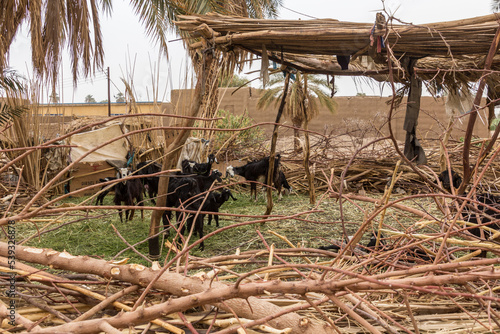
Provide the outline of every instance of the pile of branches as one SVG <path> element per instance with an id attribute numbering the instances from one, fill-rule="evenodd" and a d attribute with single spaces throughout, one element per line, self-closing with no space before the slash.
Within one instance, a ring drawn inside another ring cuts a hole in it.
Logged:
<path id="1" fill-rule="evenodd" d="M 154 262 L 150 268 L 140 265 L 114 262 L 50 250 L 19 246 L 15 248 L 15 262 L 9 261 L 9 244 L 0 242 L 0 258 L 1 284 L 6 287 L 0 306 L 0 315 L 4 320 L 1 326 L 11 333 L 24 330 L 34 333 L 119 333 L 122 327 L 144 333 L 170 332 L 175 333 L 280 333 L 339 333 L 368 331 L 372 333 L 433 333 L 439 330 L 487 333 L 499 329 L 497 282 L 500 277 L 499 258 L 471 259 L 472 254 L 462 252 L 468 247 L 483 246 L 498 253 L 498 245 L 465 241 L 452 237 L 444 241 L 445 233 L 414 234 L 383 230 L 393 236 L 380 241 L 379 248 L 369 249 L 350 243 L 340 243 L 336 251 L 295 247 L 276 249 L 261 236 L 264 248 L 211 258 L 200 258 L 189 255 L 189 251 L 196 243 L 181 251 L 171 246 L 176 255 L 161 266 Z M 439 222 L 420 219 L 420 225 Z M 51 273 L 49 268 L 57 269 L 57 274 Z M 36 268 L 24 263 L 37 263 Z M 446 244 L 455 245 L 447 250 Z M 369 219 L 359 229 L 369 224 Z"/>
<path id="2" fill-rule="evenodd" d="M 345 191 L 377 194 L 384 193 L 396 165 L 401 158 L 395 148 L 393 142 L 387 139 L 381 140 L 376 137 L 357 136 L 348 132 L 343 134 L 311 135 L 310 161 L 315 179 L 315 187 L 318 192 L 327 190 L 333 174 L 333 185 L 338 189 L 338 185 L 342 182 Z M 298 192 L 303 193 L 308 192 L 308 184 L 303 167 L 302 150 L 296 151 L 293 144 L 293 137 L 278 138 L 277 151 L 281 156 L 281 167 L 293 189 Z M 405 173 L 398 179 L 394 190 L 400 194 L 414 194 L 431 192 L 432 190 L 422 177 L 417 174 L 408 166 L 404 165 L 399 168 Z M 437 175 L 441 172 L 439 164 L 440 154 L 439 141 L 421 140 L 429 162 L 426 166 L 419 166 L 420 171 L 430 180 L 436 181 Z M 264 143 L 260 146 L 246 147 L 244 149 L 239 147 L 227 153 L 231 158 L 240 160 L 242 164 L 263 157 L 268 151 L 269 143 Z M 492 193 L 500 193 L 500 176 L 494 171 L 500 169 L 500 163 L 493 159 L 490 168 L 484 174 L 478 189 Z M 459 175 L 463 173 L 462 162 L 463 142 L 457 141 L 448 145 L 447 152 L 451 166 Z M 471 147 L 471 156 L 477 156 L 481 149 L 481 141 Z M 399 150 L 403 151 L 403 144 L 399 143 Z"/>
<path id="3" fill-rule="evenodd" d="M 178 333 L 336 333 L 368 331 L 372 333 L 433 333 L 440 330 L 487 333 L 500 329 L 498 303 L 499 258 L 475 258 L 482 249 L 498 256 L 500 246 L 492 241 L 474 240 L 463 229 L 459 214 L 445 204 L 440 210 L 431 211 L 408 206 L 406 201 L 413 202 L 420 198 L 440 200 L 444 194 L 428 193 L 391 199 L 397 178 L 392 176 L 383 197 L 375 199 L 336 191 L 339 181 L 324 173 L 328 186 L 322 199 L 335 198 L 341 207 L 347 202 L 368 203 L 355 232 L 349 239 L 334 241 L 329 250 L 305 248 L 292 242 L 285 236 L 276 234 L 288 247 L 276 248 L 259 230 L 263 222 L 294 220 L 311 224 L 325 224 L 311 217 L 317 207 L 299 213 L 267 217 L 224 214 L 234 218 L 234 223 L 225 226 L 188 245 L 166 243 L 168 255 L 163 263 L 152 262 L 149 267 L 120 260 L 110 261 L 46 249 L 21 246 L 13 247 L 7 242 L 0 242 L 0 260 L 1 284 L 6 287 L 0 306 L 3 327 L 10 332 L 27 331 L 34 333 L 118 333 L 124 328 L 143 333 L 167 332 Z M 191 250 L 205 240 L 223 232 L 244 225 L 254 225 L 262 248 L 205 258 L 190 255 Z M 45 207 L 43 213 L 79 212 L 92 206 Z M 391 220 L 399 214 L 412 219 L 405 227 L 388 224 L 389 208 Z M 374 246 L 362 246 L 361 238 L 371 231 L 376 237 Z M 25 212 L 23 218 L 12 211 L 10 220 L 18 222 L 31 215 Z M 6 236 L 14 225 L 9 222 L 4 227 Z M 399 174 L 401 166 L 392 169 L 392 175 Z"/>
<path id="4" fill-rule="evenodd" d="M 233 221 L 191 243 L 176 239 L 166 245 L 167 257 L 161 264 L 149 261 L 150 266 L 74 255 L 64 252 L 18 245 L 14 248 L 16 225 L 36 218 L 74 213 L 86 218 L 89 212 L 99 208 L 84 202 L 71 206 L 58 204 L 71 194 L 66 194 L 41 205 L 36 204 L 44 192 L 37 193 L 19 212 L 8 207 L 0 220 L 7 241 L 0 242 L 0 284 L 6 287 L 0 305 L 1 327 L 10 332 L 28 331 L 34 333 L 120 333 L 123 328 L 142 332 L 205 333 L 336 333 L 368 331 L 374 333 L 431 333 L 441 330 L 487 333 L 500 329 L 498 303 L 499 258 L 475 258 L 482 250 L 499 256 L 500 246 L 492 240 L 477 240 L 465 231 L 464 223 L 452 202 L 454 196 L 430 191 L 394 198 L 393 192 L 402 180 L 415 186 L 417 179 L 407 167 L 399 166 L 385 146 L 373 148 L 381 154 L 367 159 L 355 148 L 350 154 L 337 148 L 344 142 L 323 137 L 314 142 L 311 154 L 316 182 L 322 183 L 324 192 L 316 205 L 303 212 L 268 216 L 252 216 L 222 212 Z M 263 223 L 292 221 L 308 224 L 345 224 L 345 218 L 325 223 L 314 217 L 322 204 L 339 206 L 341 212 L 348 201 L 360 211 L 359 220 L 350 222 L 355 232 L 350 238 L 335 240 L 329 250 L 302 247 L 282 234 L 277 236 L 289 247 L 276 248 L 259 230 Z M 206 258 L 194 256 L 190 252 L 202 242 L 228 230 L 248 225 L 255 225 L 255 238 L 260 242 L 261 248 Z M 303 182 L 299 160 L 283 149 L 282 160 L 293 186 Z M 385 191 L 378 199 L 349 191 L 356 184 L 372 184 Z M 495 185 L 495 159 L 491 159 L 481 182 Z M 452 164 L 457 167 L 462 147 L 458 144 L 448 146 L 447 154 Z M 374 246 L 362 246 L 361 240 L 367 234 L 376 236 Z M 412 207 L 408 204 L 431 199 L 425 206 Z M 430 177 L 438 168 L 421 167 Z M 437 149 L 428 151 L 429 158 L 437 154 Z M 402 225 L 402 216 L 411 222 Z M 126 247 L 140 253 L 132 244 Z M 14 195 L 22 188 L 17 183 Z M 117 209 L 104 206 L 100 209 Z"/>

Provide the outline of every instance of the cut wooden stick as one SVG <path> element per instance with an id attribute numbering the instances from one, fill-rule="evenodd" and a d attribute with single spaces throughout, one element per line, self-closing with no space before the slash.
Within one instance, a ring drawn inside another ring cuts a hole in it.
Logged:
<path id="1" fill-rule="evenodd" d="M 90 318 L 98 312 L 102 310 L 120 298 L 135 291 L 139 289 L 139 286 L 135 285 L 126 288 L 108 297 L 99 303 L 83 314 L 73 320 L 74 321 L 82 321 Z"/>

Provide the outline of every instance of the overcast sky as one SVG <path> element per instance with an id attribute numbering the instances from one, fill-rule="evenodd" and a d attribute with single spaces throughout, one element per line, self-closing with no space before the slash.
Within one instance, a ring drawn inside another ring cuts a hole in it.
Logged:
<path id="1" fill-rule="evenodd" d="M 158 50 L 154 42 L 145 33 L 144 27 L 139 23 L 127 0 L 114 0 L 112 18 L 102 18 L 103 35 L 105 51 L 104 71 L 98 73 L 92 78 L 79 80 L 77 88 L 73 87 L 69 58 L 63 57 L 63 66 L 58 93 L 62 103 L 82 103 L 87 95 L 91 95 L 99 102 L 107 99 L 107 82 L 105 72 L 109 66 L 111 81 L 111 101 L 118 92 L 124 93 L 124 85 L 120 78 L 132 78 L 137 101 L 154 101 L 153 85 L 156 87 L 158 101 L 168 101 L 171 89 L 190 87 L 189 61 L 181 42 L 173 34 L 169 43 L 169 61 L 165 58 L 158 59 Z M 387 11 L 402 21 L 417 24 L 455 20 L 491 14 L 491 0 L 386 0 L 384 4 Z M 333 18 L 342 21 L 372 23 L 375 19 L 375 14 L 383 8 L 383 1 L 373 0 L 338 1 L 332 0 L 283 0 L 284 7 L 280 10 L 280 18 L 291 19 Z M 30 41 L 28 36 L 18 35 L 10 54 L 10 65 L 28 78 L 31 66 Z M 387 95 L 388 91 L 383 93 L 378 85 L 369 86 L 351 78 L 338 78 L 336 82 L 339 96 L 353 96 L 360 92 L 370 95 Z"/>

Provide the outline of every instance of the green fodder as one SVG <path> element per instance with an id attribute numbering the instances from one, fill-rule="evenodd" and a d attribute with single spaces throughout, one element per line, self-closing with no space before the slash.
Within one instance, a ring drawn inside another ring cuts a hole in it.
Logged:
<path id="1" fill-rule="evenodd" d="M 256 146 L 260 146 L 266 138 L 263 130 L 259 127 L 251 127 L 254 125 L 254 121 L 246 112 L 240 115 L 236 115 L 228 111 L 220 109 L 217 113 L 216 117 L 219 118 L 213 125 L 214 129 L 211 141 L 211 145 L 214 151 L 218 151 L 218 155 L 223 155 L 227 153 L 234 154 L 235 151 L 248 151 L 248 149 L 253 150 Z M 200 136 L 202 132 L 193 131 L 193 136 Z M 217 131 L 217 129 L 222 130 L 235 130 L 233 131 Z M 197 122 L 195 126 L 199 126 L 199 122 Z"/>
<path id="2" fill-rule="evenodd" d="M 141 220 L 140 210 L 136 210 L 133 220 L 120 222 L 117 209 L 95 209 L 82 213 L 75 211 L 62 217 L 53 217 L 51 222 L 47 217 L 41 222 L 36 220 L 17 225 L 17 238 L 20 243 L 31 236 L 31 240 L 25 240 L 24 245 L 43 248 L 49 248 L 59 251 L 66 251 L 74 255 L 85 255 L 110 260 L 118 253 L 127 247 L 126 243 L 119 237 L 118 233 L 131 244 L 143 241 L 148 235 L 151 211 L 144 210 L 144 220 Z M 147 264 L 143 258 L 131 250 L 127 250 L 116 259 L 130 258 L 131 262 Z M 148 254 L 147 241 L 134 247 L 142 254 Z M 112 197 L 108 196 L 104 201 L 104 205 L 112 205 Z M 85 199 L 73 198 L 73 203 L 79 203 Z M 47 223 L 51 225 L 46 227 Z"/>
<path id="3" fill-rule="evenodd" d="M 269 221 L 262 216 L 266 209 L 266 200 L 264 195 L 260 193 L 257 202 L 252 199 L 244 188 L 241 192 L 233 191 L 237 201 L 229 200 L 220 208 L 220 212 L 232 215 L 220 216 L 220 228 L 216 228 L 214 219 L 211 225 L 204 224 L 204 235 L 213 234 L 205 243 L 205 248 L 202 252 L 197 245 L 190 250 L 191 255 L 206 258 L 223 255 L 235 254 L 237 247 L 242 251 L 263 249 L 274 244 L 274 248 L 291 248 L 290 243 L 296 247 L 315 248 L 329 244 L 333 241 L 343 241 L 345 235 L 353 235 L 373 210 L 373 204 L 367 203 L 352 204 L 345 201 L 342 207 L 344 220 L 342 224 L 340 207 L 337 200 L 329 197 L 322 198 L 317 205 L 312 206 L 307 195 L 294 193 L 279 200 L 274 196 L 274 208 Z M 48 221 L 18 224 L 18 242 L 30 236 L 34 236 L 25 245 L 53 249 L 59 251 L 66 251 L 74 255 L 85 255 L 102 258 L 107 260 L 129 258 L 131 262 L 147 265 L 148 261 L 131 250 L 121 252 L 128 246 L 114 230 L 113 226 L 128 243 L 135 246 L 136 250 L 147 257 L 148 252 L 148 235 L 151 216 L 151 210 L 145 210 L 144 221 L 140 217 L 140 211 L 136 211 L 133 220 L 120 222 L 116 209 L 105 209 L 98 207 L 87 212 L 74 211 L 60 219 L 53 217 L 56 222 L 44 229 Z M 382 227 L 399 231 L 414 230 L 415 217 L 389 208 Z M 181 249 L 184 245 L 182 241 L 171 228 L 167 236 L 161 235 L 162 245 L 164 237 Z M 378 226 L 379 216 L 365 232 L 361 243 L 366 245 L 374 226 Z M 198 235 L 192 235 L 186 244 L 190 245 L 198 240 Z M 160 261 L 164 261 L 168 251 L 164 248 Z M 105 200 L 104 205 L 112 205 L 110 195 Z M 80 203 L 85 199 L 73 199 L 75 204 Z M 38 236 L 37 231 L 49 231 Z"/>

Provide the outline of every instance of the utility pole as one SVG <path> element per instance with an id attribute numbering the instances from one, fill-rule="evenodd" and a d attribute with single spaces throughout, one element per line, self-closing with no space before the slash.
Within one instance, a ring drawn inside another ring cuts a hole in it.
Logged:
<path id="1" fill-rule="evenodd" d="M 107 75 L 108 93 L 108 117 L 111 117 L 111 110 L 110 93 L 110 70 L 108 66 L 107 69 Z"/>

